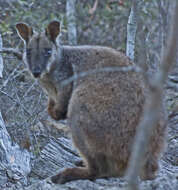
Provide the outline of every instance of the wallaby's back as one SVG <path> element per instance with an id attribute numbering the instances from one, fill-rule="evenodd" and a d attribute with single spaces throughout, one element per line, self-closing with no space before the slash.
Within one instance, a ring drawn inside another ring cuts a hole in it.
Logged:
<path id="1" fill-rule="evenodd" d="M 98 174 L 100 177 L 115 176 L 122 176 L 127 165 L 129 155 L 136 127 L 140 120 L 142 114 L 144 102 L 145 101 L 143 87 L 139 75 L 133 72 L 124 73 L 113 72 L 111 73 L 107 73 L 92 75 L 86 79 L 86 81 L 83 80 L 77 87 L 72 94 L 68 109 L 69 124 L 71 128 L 74 143 L 86 160 L 91 159 L 97 171 L 102 171 Z M 106 62 L 106 66 L 112 65 L 111 59 Z M 126 57 L 121 58 L 117 54 L 113 59 L 118 58 L 127 60 Z M 106 60 L 99 59 L 101 63 Z M 115 59 L 114 66 L 118 63 Z"/>
<path id="2" fill-rule="evenodd" d="M 113 72 L 106 73 L 108 72 L 98 73 L 78 80 L 76 87 L 72 94 L 68 108 L 68 114 L 69 124 L 72 131 L 72 137 L 75 145 L 84 159 L 86 164 L 89 168 L 85 174 L 78 174 L 81 172 L 79 168 L 77 174 L 72 174 L 72 170 L 66 170 L 66 176 L 76 176 L 71 179 L 80 178 L 85 178 L 88 171 L 92 170 L 89 176 L 95 174 L 95 177 L 123 176 L 127 166 L 137 126 L 142 117 L 146 94 L 146 90 L 143 83 L 142 77 L 137 73 L 132 71 L 128 72 Z M 84 46 L 75 48 L 72 53 L 78 52 L 78 57 L 82 56 L 77 64 L 74 59 L 73 59 L 76 70 L 78 73 L 92 69 L 117 66 L 118 67 L 124 67 L 133 65 L 126 56 L 110 48 Z M 158 159 L 164 143 L 165 124 L 162 120 L 157 126 L 151 138 L 147 154 L 143 163 L 143 168 L 140 175 L 142 179 L 154 179 L 158 168 Z M 67 180 L 62 178 L 59 180 Z M 67 50 L 70 52 L 71 48 Z"/>
<path id="3" fill-rule="evenodd" d="M 68 112 L 69 124 L 71 128 L 73 140 L 80 153 L 86 162 L 89 168 L 87 171 L 91 171 L 89 176 L 95 174 L 95 177 L 123 176 L 126 169 L 131 151 L 136 129 L 142 117 L 144 105 L 148 90 L 144 86 L 142 77 L 136 72 L 131 71 L 129 72 L 104 72 L 89 76 L 84 81 L 83 79 L 79 80 L 77 87 L 73 92 L 68 108 Z M 78 72 L 85 71 L 92 68 L 93 69 L 107 67 L 112 67 L 116 66 L 120 67 L 124 66 L 124 67 L 133 65 L 125 55 L 109 48 L 104 48 L 96 47 L 87 51 L 89 57 L 85 56 L 83 60 L 86 60 L 83 65 L 78 68 Z M 140 174 L 141 179 L 152 179 L 156 177 L 156 172 L 158 168 L 158 160 L 164 145 L 165 125 L 164 118 L 161 118 L 154 131 L 149 144 L 148 151 L 143 162 L 143 168 Z M 75 175 L 81 178 L 87 174 Z M 68 170 L 67 176 L 71 175 L 72 171 Z"/>

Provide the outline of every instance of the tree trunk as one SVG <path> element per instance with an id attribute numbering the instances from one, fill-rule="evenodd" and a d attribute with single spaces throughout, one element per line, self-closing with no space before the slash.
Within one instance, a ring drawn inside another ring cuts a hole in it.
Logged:
<path id="1" fill-rule="evenodd" d="M 132 0 L 132 5 L 128 21 L 127 28 L 127 39 L 126 50 L 126 54 L 130 59 L 134 61 L 135 47 L 135 42 L 137 27 L 137 14 L 138 4 L 138 0 Z"/>
<path id="2" fill-rule="evenodd" d="M 3 59 L 1 53 L 0 54 L 0 78 L 4 77 L 3 76 Z M 0 35 L 0 52 L 2 50 L 3 46 L 1 34 Z"/>
<path id="3" fill-rule="evenodd" d="M 77 43 L 77 36 L 76 21 L 76 10 L 75 6 L 76 4 L 76 0 L 67 0 L 66 5 L 66 10 L 67 20 L 68 36 L 68 41 L 70 45 L 76 45 Z"/>

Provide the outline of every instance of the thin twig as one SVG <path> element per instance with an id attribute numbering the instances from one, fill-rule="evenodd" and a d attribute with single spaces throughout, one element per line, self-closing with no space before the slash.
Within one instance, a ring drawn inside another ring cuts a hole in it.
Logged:
<path id="1" fill-rule="evenodd" d="M 61 87 L 63 87 L 71 83 L 72 82 L 81 78 L 83 78 L 87 76 L 102 72 L 129 72 L 134 71 L 132 72 L 137 72 L 141 73 L 142 71 L 142 69 L 141 68 L 134 65 L 134 66 L 118 67 L 108 67 L 93 69 L 91 70 L 78 73 L 78 74 L 68 78 L 65 80 L 61 82 Z"/>

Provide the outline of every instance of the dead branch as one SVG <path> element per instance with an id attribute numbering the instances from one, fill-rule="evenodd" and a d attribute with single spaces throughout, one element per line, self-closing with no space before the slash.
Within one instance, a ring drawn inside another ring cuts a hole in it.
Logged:
<path id="1" fill-rule="evenodd" d="M 0 110 L 0 151 L 1 165 L 1 169 L 5 170 L 7 174 L 7 175 L 11 180 L 16 181 L 23 178 L 24 181 L 26 181 L 27 176 L 30 172 L 31 171 L 31 167 L 30 163 L 31 155 L 28 151 L 24 150 L 21 149 L 18 144 L 14 143 L 11 138 L 7 130 Z"/>
<path id="2" fill-rule="evenodd" d="M 138 131 L 136 135 L 132 153 L 131 156 L 127 173 L 128 181 L 129 182 L 128 186 L 128 190 L 138 190 L 137 177 L 139 174 L 141 166 L 141 161 L 146 151 L 146 148 L 148 144 L 150 135 L 159 118 L 159 111 L 161 106 L 163 91 L 163 86 L 167 78 L 169 70 L 173 64 L 176 53 L 176 48 L 178 29 L 177 21 L 176 21 L 178 17 L 178 1 L 175 1 L 176 4 L 173 16 L 170 33 L 168 40 L 167 46 L 164 51 L 163 55 L 162 55 L 160 72 L 155 76 L 150 84 L 151 89 L 149 90 L 151 91 L 150 96 L 150 101 L 147 101 L 144 112 L 144 116 L 138 127 Z"/>
<path id="3" fill-rule="evenodd" d="M 18 50 L 19 49 L 9 48 L 2 48 L 0 51 L 0 53 L 12 54 L 13 55 L 16 57 L 18 58 L 16 59 L 22 60 L 23 56 L 23 53 Z"/>
<path id="4" fill-rule="evenodd" d="M 98 4 L 98 0 L 95 0 L 93 7 L 90 9 L 89 10 L 89 14 L 93 15 L 95 12 L 97 8 Z"/>

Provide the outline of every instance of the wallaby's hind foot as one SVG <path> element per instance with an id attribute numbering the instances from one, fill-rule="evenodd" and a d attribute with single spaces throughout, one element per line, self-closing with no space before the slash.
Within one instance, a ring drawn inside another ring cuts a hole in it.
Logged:
<path id="1" fill-rule="evenodd" d="M 94 173 L 93 175 L 93 171 L 92 173 L 87 167 L 78 167 L 74 168 L 68 168 L 56 175 L 51 177 L 51 181 L 54 183 L 59 184 L 63 184 L 67 182 L 75 180 L 84 179 L 94 180 L 96 177 Z"/>

